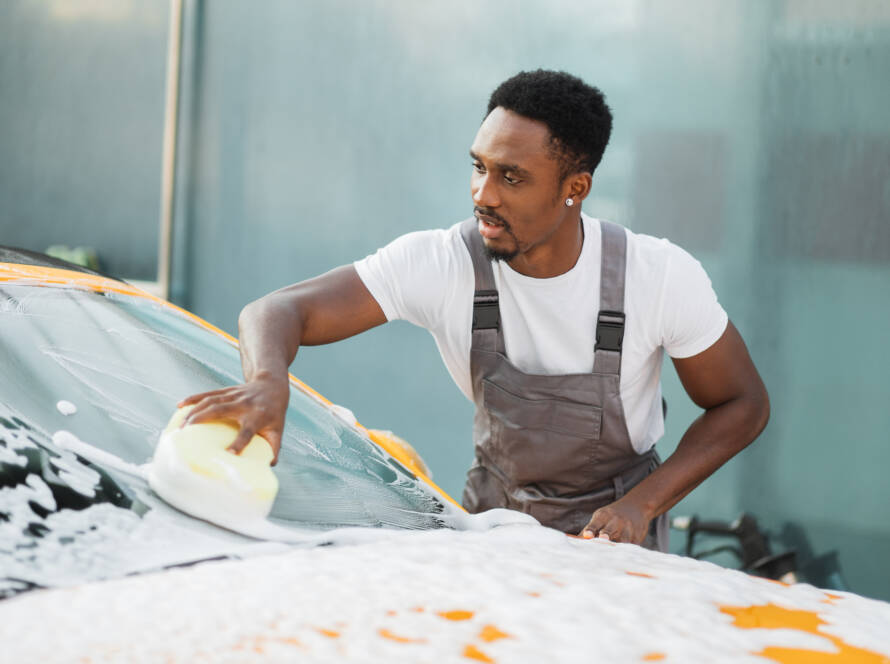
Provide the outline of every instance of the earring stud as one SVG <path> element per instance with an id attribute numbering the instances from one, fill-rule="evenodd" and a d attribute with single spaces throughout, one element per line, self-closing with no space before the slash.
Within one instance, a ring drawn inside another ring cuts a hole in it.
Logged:
<path id="1" fill-rule="evenodd" d="M 573 199 L 571 198 L 567 198 L 565 202 L 565 205 L 568 207 L 572 207 L 574 203 Z"/>

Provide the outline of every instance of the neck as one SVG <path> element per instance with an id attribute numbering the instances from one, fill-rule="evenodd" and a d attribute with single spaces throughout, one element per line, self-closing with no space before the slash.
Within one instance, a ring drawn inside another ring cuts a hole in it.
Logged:
<path id="1" fill-rule="evenodd" d="M 583 245 L 584 231 L 579 209 L 571 212 L 552 234 L 509 261 L 508 265 L 517 272 L 526 276 L 543 279 L 558 276 L 572 269 L 579 259 Z"/>

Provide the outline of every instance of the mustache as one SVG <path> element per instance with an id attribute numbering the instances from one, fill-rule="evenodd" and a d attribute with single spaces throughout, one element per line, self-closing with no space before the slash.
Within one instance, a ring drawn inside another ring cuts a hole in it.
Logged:
<path id="1" fill-rule="evenodd" d="M 508 232 L 511 228 L 510 223 L 495 211 L 490 209 L 477 206 L 474 206 L 474 216 L 478 217 L 481 216 L 490 218 L 496 220 L 505 227 Z"/>

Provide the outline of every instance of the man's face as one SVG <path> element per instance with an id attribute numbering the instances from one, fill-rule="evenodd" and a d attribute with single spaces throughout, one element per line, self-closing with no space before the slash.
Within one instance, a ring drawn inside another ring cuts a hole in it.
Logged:
<path id="1" fill-rule="evenodd" d="M 487 252 L 495 259 L 510 261 L 520 256 L 533 257 L 535 250 L 545 245 L 568 217 L 571 209 L 565 206 L 565 197 L 561 195 L 560 166 L 550 146 L 550 133 L 545 124 L 497 107 L 486 118 L 477 133 L 470 152 L 473 163 L 471 186 L 474 210 Z"/>

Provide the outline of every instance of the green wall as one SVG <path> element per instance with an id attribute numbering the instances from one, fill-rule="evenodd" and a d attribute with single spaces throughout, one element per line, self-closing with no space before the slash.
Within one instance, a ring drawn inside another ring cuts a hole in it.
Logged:
<path id="1" fill-rule="evenodd" d="M 248 3 L 186 1 L 173 295 L 176 300 L 232 332 L 241 306 L 265 292 L 364 256 L 403 232 L 447 225 L 470 214 L 468 149 L 492 87 L 521 68 L 567 69 L 604 89 L 615 114 L 615 131 L 584 210 L 643 232 L 669 237 L 698 256 L 710 273 L 720 299 L 741 331 L 770 391 L 774 415 L 759 441 L 696 490 L 673 512 L 727 519 L 749 510 L 805 559 L 836 551 L 851 590 L 890 600 L 890 484 L 883 476 L 890 463 L 890 360 L 885 348 L 890 329 L 890 7 L 881 0 L 836 3 L 828 0 L 723 1 L 472 2 L 349 1 Z M 471 454 L 471 408 L 451 382 L 427 333 L 396 322 L 335 346 L 301 350 L 293 371 L 327 396 L 352 408 L 365 425 L 391 428 L 416 444 L 446 490 L 458 495 Z M 104 167 L 127 176 L 127 187 L 158 184 L 164 36 L 157 30 L 152 48 L 119 44 L 120 58 L 146 56 L 161 73 L 120 84 L 126 95 L 151 97 L 157 104 L 141 124 L 151 151 L 117 153 Z M 37 131 L 18 116 L 47 111 L 8 97 L 8 80 L 29 80 L 62 45 L 45 44 L 41 59 L 7 64 L 9 21 L 2 22 L 0 112 L 19 123 L 15 131 L 0 125 L 0 147 Z M 671 407 L 661 453 L 668 454 L 696 413 L 667 362 L 664 388 Z M 27 179 L 7 161 L 0 182 L 19 177 L 21 190 L 35 197 L 52 159 L 36 156 Z M 33 3 L 17 2 L 2 10 L 33 37 L 45 41 L 47 25 L 34 19 Z M 131 196 L 132 219 L 121 213 L 120 226 L 130 231 L 156 218 L 157 201 Z M 96 38 L 145 28 L 134 13 L 128 22 L 82 25 Z M 0 225 L 30 210 L 6 192 L 0 198 Z M 93 178 L 68 184 L 67 196 L 88 208 Z M 112 121 L 112 101 L 98 94 L 89 113 Z M 72 218 L 66 205 L 45 200 L 46 217 Z M 87 145 L 106 144 L 101 132 L 86 122 Z M 60 141 L 74 155 L 84 137 L 67 136 Z M 74 220 L 85 234 L 99 223 L 80 215 Z M 83 63 L 70 76 L 88 78 Z M 76 43 L 64 52 L 95 48 Z M 146 176 L 141 164 L 154 160 Z"/>

